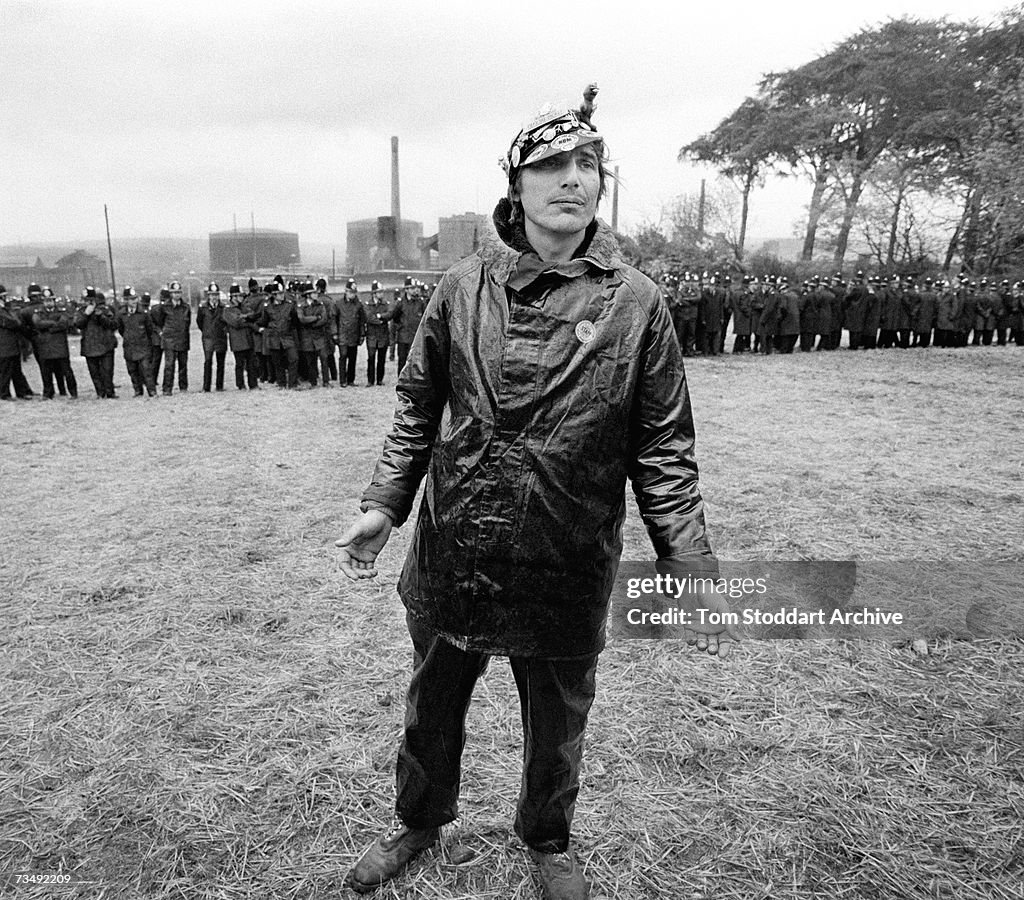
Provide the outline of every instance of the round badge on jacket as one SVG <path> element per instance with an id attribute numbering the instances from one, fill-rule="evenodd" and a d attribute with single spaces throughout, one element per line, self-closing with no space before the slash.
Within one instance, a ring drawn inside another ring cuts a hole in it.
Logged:
<path id="1" fill-rule="evenodd" d="M 596 329 L 593 323 L 588 320 L 583 320 L 578 322 L 575 328 L 575 333 L 577 337 L 582 343 L 586 344 L 592 341 L 596 335 Z"/>

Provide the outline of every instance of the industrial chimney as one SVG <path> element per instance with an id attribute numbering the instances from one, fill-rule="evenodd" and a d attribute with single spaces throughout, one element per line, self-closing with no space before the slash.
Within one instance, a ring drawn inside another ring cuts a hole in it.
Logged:
<path id="1" fill-rule="evenodd" d="M 391 136 L 391 159 L 392 163 L 391 190 L 391 214 L 395 221 L 396 230 L 401 220 L 400 207 L 399 171 L 398 140 L 398 136 Z"/>

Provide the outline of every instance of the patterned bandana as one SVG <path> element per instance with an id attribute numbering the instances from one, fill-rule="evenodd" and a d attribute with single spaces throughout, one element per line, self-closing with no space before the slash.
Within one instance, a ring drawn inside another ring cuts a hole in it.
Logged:
<path id="1" fill-rule="evenodd" d="M 595 84 L 588 88 L 589 96 L 585 94 L 585 110 L 555 110 L 549 105 L 538 113 L 519 133 L 513 141 L 506 155 L 499 161 L 507 174 L 510 183 L 514 181 L 520 169 L 556 154 L 573 150 L 577 147 L 603 140 L 602 135 L 598 133 L 590 122 L 588 110 L 592 109 L 592 98 L 598 92 Z"/>

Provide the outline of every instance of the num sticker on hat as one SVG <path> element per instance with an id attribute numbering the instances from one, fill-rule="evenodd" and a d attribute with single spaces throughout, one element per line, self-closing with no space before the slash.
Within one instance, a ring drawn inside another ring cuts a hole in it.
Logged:
<path id="1" fill-rule="evenodd" d="M 567 133 L 557 136 L 551 143 L 552 148 L 560 152 L 565 152 L 575 147 L 579 140 L 579 136 L 574 133 Z"/>

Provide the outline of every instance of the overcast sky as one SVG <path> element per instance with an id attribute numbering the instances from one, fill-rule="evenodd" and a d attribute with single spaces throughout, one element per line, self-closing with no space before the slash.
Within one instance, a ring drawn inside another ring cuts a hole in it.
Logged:
<path id="1" fill-rule="evenodd" d="M 396 0 L 268 3 L 257 0 L 172 0 L 168 2 L 61 2 L 0 0 L 3 60 L 0 148 L 0 243 L 103 238 L 103 203 L 109 204 L 113 235 L 203 237 L 209 232 L 250 224 L 299 232 L 300 240 L 343 245 L 346 221 L 390 213 L 390 136 L 400 136 L 402 217 L 423 222 L 425 235 L 435 233 L 438 217 L 466 211 L 490 212 L 505 186 L 497 161 L 521 125 L 545 100 L 575 106 L 587 81 L 601 87 L 595 119 L 621 172 L 620 229 L 657 217 L 663 201 L 697 188 L 704 170 L 675 162 L 679 147 L 712 128 L 756 88 L 762 74 L 803 64 L 862 27 L 905 16 L 989 22 L 1010 3 L 987 0 L 860 0 L 854 3 L 793 2 L 579 2 L 572 0 L 455 3 Z M 790 235 L 810 192 L 790 180 L 771 183 L 752 197 L 750 232 L 755 237 Z"/>

